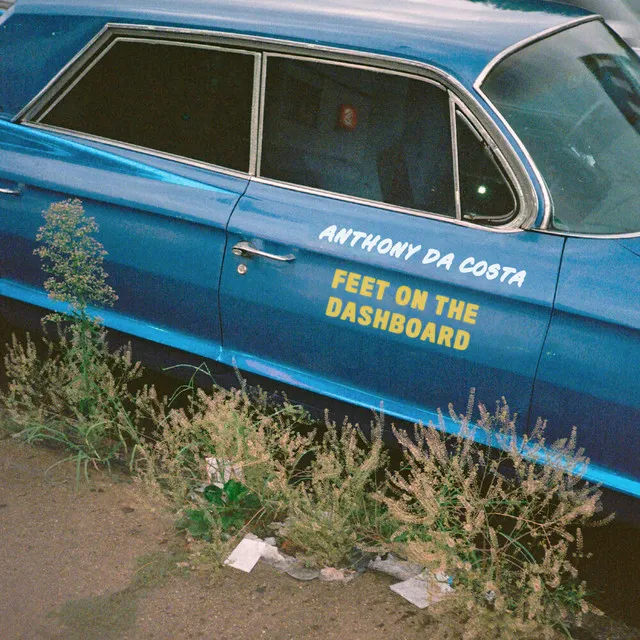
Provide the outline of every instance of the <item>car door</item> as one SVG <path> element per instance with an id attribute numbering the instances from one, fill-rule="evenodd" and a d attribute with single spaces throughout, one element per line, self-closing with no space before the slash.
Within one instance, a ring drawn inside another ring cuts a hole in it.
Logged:
<path id="1" fill-rule="evenodd" d="M 547 419 L 549 438 L 565 437 L 573 425 L 577 426 L 578 444 L 585 447 L 591 462 L 588 478 L 621 492 L 636 496 L 640 495 L 640 465 L 638 457 L 640 446 L 640 378 L 637 371 L 640 358 L 640 308 L 637 302 L 640 297 L 640 238 L 615 239 L 601 238 L 568 238 L 561 269 L 556 303 L 548 336 L 545 343 L 535 388 L 531 417 L 542 416 Z"/>
<path id="2" fill-rule="evenodd" d="M 349 66 L 271 56 L 267 66 L 260 179 L 252 182 L 232 215 L 220 289 L 224 343 L 222 359 L 244 369 L 364 406 L 377 407 L 382 400 L 388 414 L 414 420 L 429 420 L 450 402 L 463 412 L 471 386 L 479 400 L 491 404 L 504 395 L 519 412 L 528 410 L 535 371 L 550 317 L 563 243 L 563 238 L 527 232 L 509 232 L 467 224 L 460 220 L 506 220 L 520 211 L 515 189 L 477 136 L 478 132 L 437 83 Z"/>
<path id="3" fill-rule="evenodd" d="M 86 211 L 99 225 L 99 238 L 107 252 L 105 268 L 119 298 L 113 311 L 100 311 L 107 325 L 131 334 L 213 358 L 218 357 L 221 340 L 218 304 L 218 287 L 229 216 L 247 184 L 253 155 L 251 151 L 257 54 L 183 41 L 106 34 L 85 56 L 83 66 L 49 91 L 21 117 L 24 124 L 0 123 L 0 226 L 0 285 L 4 296 L 46 309 L 53 306 L 43 289 L 43 275 L 33 250 L 43 211 L 53 202 L 79 197 Z"/>

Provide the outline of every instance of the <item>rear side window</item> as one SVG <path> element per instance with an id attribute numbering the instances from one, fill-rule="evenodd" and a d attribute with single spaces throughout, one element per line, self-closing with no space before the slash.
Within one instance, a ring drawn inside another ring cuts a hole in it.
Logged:
<path id="1" fill-rule="evenodd" d="M 249 172 L 255 55 L 242 52 L 220 50 L 208 46 L 120 39 L 115 41 L 106 51 L 38 120 L 42 123 L 214 164 L 244 172 Z"/>
<path id="2" fill-rule="evenodd" d="M 509 217 L 515 212 L 516 202 L 511 188 L 490 150 L 464 116 L 457 111 L 456 116 L 457 148 L 459 163 L 459 180 L 462 217 L 470 221 L 494 220 L 499 221 L 501 217 Z"/>
<path id="3" fill-rule="evenodd" d="M 516 205 L 511 188 L 485 145 L 461 116 L 456 116 L 457 137 L 454 145 L 449 95 L 440 85 L 406 76 L 349 66 L 273 56 L 267 58 L 266 90 L 260 172 L 263 177 L 454 218 L 503 223 L 515 215 Z"/>

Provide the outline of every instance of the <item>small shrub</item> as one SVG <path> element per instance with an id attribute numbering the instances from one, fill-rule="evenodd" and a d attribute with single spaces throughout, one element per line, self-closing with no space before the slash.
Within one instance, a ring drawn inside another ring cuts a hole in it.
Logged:
<path id="1" fill-rule="evenodd" d="M 283 514 L 289 483 L 298 476 L 303 456 L 313 449 L 315 434 L 308 429 L 309 421 L 305 411 L 286 402 L 280 406 L 270 406 L 265 394 L 258 392 L 252 396 L 243 388 L 227 391 L 214 386 L 210 391 L 189 387 L 186 406 L 178 408 L 167 398 L 158 398 L 154 389 L 147 389 L 138 397 L 137 405 L 140 417 L 150 420 L 158 426 L 154 441 L 145 447 L 147 466 L 145 473 L 147 481 L 167 496 L 187 516 L 180 521 L 190 531 L 189 519 L 201 522 L 199 537 L 208 537 L 205 524 L 234 534 L 250 521 L 257 529 Z M 221 477 L 218 488 L 211 472 L 214 461 Z"/>
<path id="2" fill-rule="evenodd" d="M 531 435 L 517 438 L 514 419 L 504 399 L 492 414 L 480 405 L 477 426 L 471 423 L 473 401 L 473 394 L 466 415 L 458 416 L 450 409 L 451 418 L 460 430 L 454 435 L 447 435 L 442 427 L 416 425 L 413 437 L 403 431 L 393 429 L 404 451 L 406 469 L 393 475 L 390 482 L 396 494 L 379 496 L 401 525 L 395 540 L 410 558 L 436 571 L 444 571 L 455 577 L 457 588 L 468 595 L 472 607 L 488 608 L 515 620 L 560 625 L 568 614 L 587 610 L 584 584 L 579 582 L 572 556 L 581 553 L 581 526 L 591 523 L 600 506 L 600 491 L 580 480 L 588 461 L 576 446 L 575 429 L 570 438 L 547 446 L 544 437 L 545 423 L 539 420 Z M 496 452 L 489 452 L 472 441 L 475 429 L 483 430 L 486 441 L 501 446 Z M 575 475 L 568 475 L 566 468 L 573 468 Z"/>
<path id="3" fill-rule="evenodd" d="M 134 394 L 130 390 L 130 384 L 141 375 L 141 364 L 133 362 L 130 347 L 112 352 L 107 345 L 106 331 L 99 321 L 88 313 L 88 304 L 111 305 L 117 298 L 106 281 L 107 274 L 103 270 L 104 248 L 92 235 L 98 230 L 95 221 L 86 215 L 79 200 L 69 200 L 51 205 L 44 215 L 45 222 L 36 238 L 43 243 L 35 252 L 41 258 L 45 272 L 50 274 L 44 285 L 50 297 L 69 304 L 69 313 L 48 315 L 44 322 L 55 327 L 55 339 L 44 337 L 42 358 L 34 341 L 28 335 L 23 343 L 13 336 L 5 361 L 8 379 L 8 389 L 1 399 L 15 428 L 27 442 L 47 441 L 60 444 L 69 449 L 79 468 L 102 464 L 109 466 L 113 460 L 127 457 L 131 462 L 140 442 L 138 430 L 132 418 L 131 409 L 135 404 Z"/>
<path id="4" fill-rule="evenodd" d="M 42 244 L 33 252 L 41 258 L 43 270 L 51 276 L 44 283 L 45 289 L 53 299 L 69 303 L 73 314 L 81 315 L 86 314 L 87 305 L 97 305 L 112 306 L 117 299 L 115 292 L 106 282 L 108 275 L 104 270 L 103 265 L 106 252 L 101 244 L 93 235 L 99 230 L 95 219 L 86 215 L 80 199 L 73 199 L 52 204 L 43 214 L 45 222 L 35 238 Z"/>
<path id="5" fill-rule="evenodd" d="M 356 544 L 377 543 L 384 536 L 381 530 L 385 508 L 373 497 L 378 486 L 376 481 L 386 460 L 381 441 L 381 425 L 375 429 L 372 442 L 365 438 L 358 427 L 345 422 L 340 429 L 328 422 L 322 436 L 318 436 L 306 412 L 286 402 L 272 406 L 264 393 L 249 394 L 245 388 L 227 391 L 215 387 L 210 391 L 191 388 L 187 407 L 173 409 L 169 400 L 157 398 L 154 390 L 148 390 L 138 403 L 141 413 L 160 426 L 154 443 L 146 448 L 148 462 L 147 479 L 181 509 L 179 526 L 195 537 L 210 539 L 216 530 L 235 535 L 250 524 L 253 530 L 264 531 L 273 520 L 285 520 L 279 534 L 311 564 L 320 565 L 345 563 Z M 211 478 L 211 461 L 223 472 L 225 465 L 229 476 L 221 478 L 217 485 Z"/>
<path id="6" fill-rule="evenodd" d="M 371 438 L 365 437 L 358 426 L 345 421 L 338 430 L 335 423 L 326 420 L 324 435 L 319 442 L 303 478 L 290 487 L 287 496 L 287 516 L 282 534 L 310 564 L 322 566 L 342 566 L 349 561 L 355 547 L 380 547 L 393 526 L 386 516 L 386 508 L 374 499 L 376 492 L 381 489 L 378 479 L 388 460 L 382 442 L 382 418 L 376 421 Z"/>

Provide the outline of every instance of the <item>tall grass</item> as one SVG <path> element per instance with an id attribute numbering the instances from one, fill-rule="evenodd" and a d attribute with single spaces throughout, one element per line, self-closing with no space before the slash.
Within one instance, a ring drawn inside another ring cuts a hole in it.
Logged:
<path id="1" fill-rule="evenodd" d="M 567 439 L 548 444 L 542 420 L 528 436 L 517 437 L 516 420 L 503 400 L 492 414 L 472 397 L 464 415 L 449 412 L 459 431 L 450 436 L 441 425 L 415 425 L 412 432 L 391 427 L 401 451 L 401 464 L 392 471 L 382 440 L 383 418 L 376 418 L 368 438 L 356 424 L 314 424 L 304 410 L 286 401 L 274 404 L 264 393 L 241 384 L 238 390 L 184 386 L 171 398 L 159 397 L 154 386 L 133 390 L 143 370 L 128 347 L 112 352 L 102 323 L 88 312 L 90 307 L 113 305 L 117 298 L 103 268 L 105 250 L 95 237 L 98 228 L 77 199 L 49 206 L 37 238 L 49 296 L 68 305 L 67 313 L 47 315 L 44 342 L 12 337 L 5 360 L 9 385 L 0 398 L 16 434 L 29 442 L 48 442 L 63 446 L 79 471 L 124 460 L 172 506 L 181 529 L 216 546 L 249 530 L 265 533 L 276 525 L 281 542 L 311 565 L 349 565 L 355 549 L 384 553 L 392 551 L 450 576 L 457 594 L 440 604 L 462 624 L 464 637 L 546 637 L 589 606 L 573 560 L 582 553 L 582 527 L 594 523 L 600 507 L 600 491 L 581 480 L 588 460 L 577 446 L 575 429 Z M 473 442 L 478 430 L 499 448 L 490 451 Z M 142 437 L 142 424 L 154 437 Z"/>

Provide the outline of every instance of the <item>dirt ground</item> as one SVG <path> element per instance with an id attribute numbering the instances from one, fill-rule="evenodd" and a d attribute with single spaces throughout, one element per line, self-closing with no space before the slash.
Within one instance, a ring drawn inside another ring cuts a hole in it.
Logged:
<path id="1" fill-rule="evenodd" d="M 415 608 L 388 589 L 393 580 L 369 571 L 347 584 L 312 582 L 303 584 L 260 563 L 250 575 L 227 567 L 216 571 L 189 568 L 183 542 L 175 533 L 171 518 L 148 502 L 126 476 L 94 475 L 91 488 L 84 482 L 76 487 L 76 470 L 70 463 L 58 464 L 61 454 L 20 444 L 10 438 L 0 439 L 0 639 L 124 640 L 203 638 L 219 640 L 270 639 L 379 639 L 391 640 L 444 637 L 430 625 L 429 613 Z M 581 638 L 640 640 L 640 633 L 605 619 L 593 624 Z"/>

